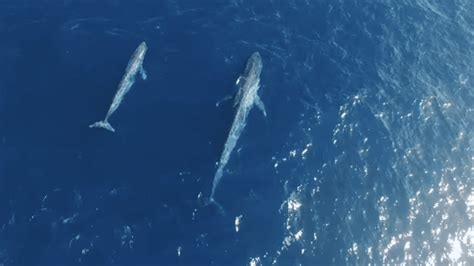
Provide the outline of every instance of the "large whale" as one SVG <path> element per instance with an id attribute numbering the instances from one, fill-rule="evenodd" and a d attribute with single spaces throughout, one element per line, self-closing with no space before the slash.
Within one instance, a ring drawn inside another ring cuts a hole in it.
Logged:
<path id="1" fill-rule="evenodd" d="M 217 205 L 222 212 L 223 210 L 220 204 L 215 201 L 214 196 L 217 188 L 223 176 L 225 168 L 230 158 L 230 156 L 242 132 L 245 127 L 247 118 L 250 111 L 256 105 L 263 113 L 266 117 L 266 113 L 264 105 L 257 93 L 260 87 L 260 76 L 262 69 L 262 62 L 260 54 L 258 52 L 254 52 L 248 60 L 243 74 L 237 79 L 236 84 L 238 87 L 238 92 L 234 102 L 234 106 L 238 106 L 235 117 L 233 122 L 218 165 L 218 168 L 215 174 L 209 199 L 209 203 Z"/>
<path id="2" fill-rule="evenodd" d="M 143 41 L 137 48 L 131 57 L 127 66 L 124 76 L 119 84 L 118 89 L 114 97 L 111 105 L 106 115 L 104 120 L 100 121 L 94 123 L 89 126 L 90 128 L 97 127 L 106 129 L 115 133 L 115 129 L 109 124 L 108 120 L 113 113 L 117 110 L 121 103 L 124 97 L 128 92 L 134 83 L 136 75 L 139 71 L 143 80 L 144 80 L 148 77 L 143 67 L 143 62 L 145 55 L 147 51 L 147 44 Z"/>

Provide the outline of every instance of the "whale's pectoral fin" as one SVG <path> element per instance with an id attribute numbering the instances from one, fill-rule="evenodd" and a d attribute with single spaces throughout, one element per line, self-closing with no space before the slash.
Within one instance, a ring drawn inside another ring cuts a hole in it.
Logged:
<path id="1" fill-rule="evenodd" d="M 264 104 L 258 95 L 256 95 L 255 102 L 255 103 L 257 106 L 262 112 L 265 117 L 267 116 Z"/>
<path id="2" fill-rule="evenodd" d="M 139 71 L 143 80 L 146 80 L 147 78 L 147 74 L 144 68 L 143 69 L 143 65 L 141 65 Z"/>
<path id="3" fill-rule="evenodd" d="M 216 103 L 216 107 L 218 107 L 224 102 L 228 100 L 232 99 L 232 95 L 226 95 L 226 96 L 217 102 Z"/>

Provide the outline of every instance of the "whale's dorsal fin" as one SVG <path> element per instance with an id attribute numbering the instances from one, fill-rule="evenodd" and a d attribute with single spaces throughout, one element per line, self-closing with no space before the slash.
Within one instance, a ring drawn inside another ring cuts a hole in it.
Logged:
<path id="1" fill-rule="evenodd" d="M 257 106 L 262 112 L 265 117 L 267 116 L 264 104 L 261 99 L 257 94 L 255 97 L 255 103 Z"/>

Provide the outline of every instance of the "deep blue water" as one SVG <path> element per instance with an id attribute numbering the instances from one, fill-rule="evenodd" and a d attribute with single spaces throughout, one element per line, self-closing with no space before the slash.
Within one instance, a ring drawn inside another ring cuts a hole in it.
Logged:
<path id="1" fill-rule="evenodd" d="M 0 7 L 0 265 L 112 265 L 307 265 L 387 263 L 474 263 L 473 119 L 474 97 L 474 4 L 470 0 L 458 0 L 441 3 L 426 0 L 408 1 L 252 1 L 246 0 L 224 1 L 3 1 Z M 223 216 L 213 206 L 203 207 L 202 198 L 209 195 L 216 166 L 233 119 L 232 100 L 215 107 L 222 98 L 236 93 L 235 83 L 252 51 L 260 51 L 263 61 L 260 95 L 266 106 L 268 117 L 253 109 L 215 196 L 226 210 Z M 141 41 L 146 41 L 149 49 L 144 62 L 148 80 L 138 80 L 110 121 L 117 133 L 87 127 L 105 115 L 131 54 Z M 234 222 L 241 215 L 238 233 Z"/>

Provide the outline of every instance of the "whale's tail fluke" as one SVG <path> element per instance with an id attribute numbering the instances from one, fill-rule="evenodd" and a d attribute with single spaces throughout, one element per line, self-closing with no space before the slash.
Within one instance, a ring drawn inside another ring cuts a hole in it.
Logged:
<path id="1" fill-rule="evenodd" d="M 216 201 L 213 197 L 210 197 L 207 202 L 206 205 L 207 206 L 212 204 L 216 206 L 218 209 L 220 214 L 224 216 L 225 216 L 225 211 L 221 204 Z"/>
<path id="2" fill-rule="evenodd" d="M 108 121 L 99 121 L 94 123 L 89 126 L 91 128 L 102 128 L 108 130 L 112 132 L 115 132 L 115 130 L 110 124 Z"/>

